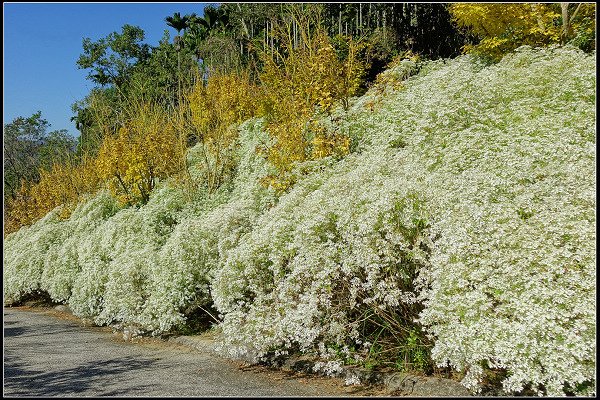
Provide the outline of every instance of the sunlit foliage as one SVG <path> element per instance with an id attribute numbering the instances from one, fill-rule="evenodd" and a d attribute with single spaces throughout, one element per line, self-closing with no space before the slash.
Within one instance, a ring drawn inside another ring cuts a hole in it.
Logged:
<path id="1" fill-rule="evenodd" d="M 70 161 L 62 164 L 57 163 L 47 170 L 41 170 L 39 182 L 28 184 L 24 182 L 17 194 L 16 198 L 7 205 L 7 216 L 4 228 L 4 234 L 11 233 L 24 225 L 28 225 L 36 221 L 58 206 L 64 206 L 56 213 L 59 218 L 67 218 L 83 195 L 95 192 L 99 186 L 99 180 L 94 163 L 91 159 L 85 157 L 81 162 L 77 163 Z"/>
<path id="2" fill-rule="evenodd" d="M 348 153 L 349 141 L 338 133 L 328 132 L 314 119 L 315 111 L 325 114 L 330 113 L 334 107 L 340 105 L 348 107 L 349 98 L 357 94 L 364 71 L 363 67 L 357 58 L 357 54 L 360 44 L 349 39 L 347 59 L 340 59 L 328 36 L 303 13 L 298 11 L 293 20 L 299 31 L 298 39 L 292 35 L 291 23 L 276 26 L 282 46 L 282 50 L 266 51 L 262 54 L 264 68 L 260 77 L 263 91 L 262 112 L 266 117 L 268 131 L 276 141 L 265 150 L 267 158 L 277 169 L 277 175 L 270 176 L 265 182 L 282 191 L 287 190 L 295 181 L 290 172 L 294 166 L 301 162 L 330 155 L 342 156 Z"/>
<path id="3" fill-rule="evenodd" d="M 99 152 L 96 162 L 99 177 L 107 182 L 110 189 L 122 201 L 128 203 L 147 202 L 151 191 L 159 180 L 183 170 L 185 145 L 169 115 L 155 105 L 140 102 L 133 105 L 130 111 L 130 117 L 123 125 L 116 136 L 107 136 L 104 140 Z"/>
<path id="4" fill-rule="evenodd" d="M 233 147 L 238 136 L 238 125 L 243 121 L 253 116 L 256 111 L 256 96 L 258 88 L 251 84 L 247 73 L 216 74 L 211 75 L 206 84 L 198 82 L 188 97 L 192 126 L 202 146 L 205 181 L 210 193 L 218 188 L 228 174 L 230 175 L 234 166 L 233 153 Z"/>
<path id="5" fill-rule="evenodd" d="M 481 40 L 478 44 L 465 46 L 464 51 L 484 55 L 494 60 L 498 60 L 504 55 L 522 45 L 541 46 L 562 43 L 573 40 L 582 47 L 590 47 L 589 41 L 595 42 L 595 5 L 591 3 L 573 3 L 569 9 L 569 3 L 453 3 L 449 8 L 453 20 L 461 27 L 467 28 Z M 568 7 L 562 11 L 561 4 Z"/>

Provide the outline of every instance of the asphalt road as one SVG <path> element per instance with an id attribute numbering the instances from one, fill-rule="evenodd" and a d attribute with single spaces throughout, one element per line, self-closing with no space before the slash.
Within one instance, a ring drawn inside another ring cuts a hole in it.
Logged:
<path id="1" fill-rule="evenodd" d="M 241 364 L 210 354 L 205 354 L 170 342 L 151 340 L 141 343 L 124 342 L 105 328 L 87 327 L 73 318 L 65 318 L 50 310 L 44 312 L 15 308 L 4 308 L 4 396 L 19 397 L 64 396 L 191 397 L 205 396 L 262 397 L 309 396 L 313 397 L 342 396 L 351 395 L 341 382 L 333 379 L 292 376 L 279 371 L 273 371 L 262 368 L 245 368 Z"/>

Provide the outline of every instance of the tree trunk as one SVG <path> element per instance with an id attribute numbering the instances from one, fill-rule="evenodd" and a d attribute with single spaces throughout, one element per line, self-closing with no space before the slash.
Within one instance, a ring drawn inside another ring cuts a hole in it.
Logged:
<path id="1" fill-rule="evenodd" d="M 298 48 L 297 29 L 297 25 L 295 20 L 293 20 L 292 22 L 292 26 L 293 44 L 293 48 L 296 49 Z"/>
<path id="2" fill-rule="evenodd" d="M 562 22 L 563 26 L 562 27 L 561 44 L 563 44 L 564 45 L 567 41 L 570 35 L 570 29 L 571 31 L 568 10 L 569 3 L 565 2 L 561 2 L 560 5 L 561 5 L 562 17 Z"/>
<path id="3" fill-rule="evenodd" d="M 178 61 L 178 104 L 180 104 L 181 98 L 181 79 L 180 60 L 180 49 L 179 46 L 177 51 Z"/>
<path id="4" fill-rule="evenodd" d="M 270 42 L 271 56 L 273 56 L 274 52 L 274 25 L 273 21 L 270 21 L 270 30 L 271 28 Z"/>
<path id="5" fill-rule="evenodd" d="M 340 8 L 338 16 L 338 34 L 341 35 L 342 33 L 342 6 L 340 3 Z"/>
<path id="6" fill-rule="evenodd" d="M 359 25 L 361 30 L 362 30 L 363 24 L 362 5 L 362 3 L 359 3 Z"/>
<path id="7" fill-rule="evenodd" d="M 356 29 L 355 33 L 358 34 L 359 28 L 359 14 L 357 11 L 357 14 L 355 16 L 356 25 Z"/>

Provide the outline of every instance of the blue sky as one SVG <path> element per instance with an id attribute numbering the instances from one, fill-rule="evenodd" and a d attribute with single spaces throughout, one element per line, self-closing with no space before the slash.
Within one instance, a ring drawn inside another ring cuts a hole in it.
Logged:
<path id="1" fill-rule="evenodd" d="M 85 36 L 96 40 L 115 31 L 119 32 L 124 24 L 137 25 L 147 33 L 145 42 L 153 46 L 157 45 L 165 29 L 169 30 L 172 38 L 177 32 L 167 26 L 163 19 L 178 11 L 183 15 L 193 13 L 203 15 L 203 8 L 210 3 L 174 3 L 3 3 L 3 62 L 4 66 L 3 123 L 8 123 L 18 116 L 28 117 L 40 109 L 43 118 L 51 124 L 50 130 L 66 129 L 74 136 L 80 135 L 70 120 L 72 115 L 71 104 L 83 98 L 94 85 L 86 79 L 87 71 L 77 68 L 76 61 L 82 52 L 82 41 Z"/>

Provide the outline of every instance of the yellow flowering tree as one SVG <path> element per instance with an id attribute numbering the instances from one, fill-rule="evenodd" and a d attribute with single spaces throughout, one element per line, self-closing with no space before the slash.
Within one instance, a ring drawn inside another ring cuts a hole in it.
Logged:
<path id="1" fill-rule="evenodd" d="M 206 83 L 197 82 L 188 97 L 192 127 L 198 136 L 203 148 L 204 154 L 203 162 L 206 180 L 209 191 L 213 191 L 220 186 L 226 174 L 232 166 L 232 146 L 237 138 L 237 125 L 243 121 L 253 116 L 255 112 L 255 95 L 257 88 L 250 83 L 249 73 L 228 73 L 211 75 Z"/>
<path id="2" fill-rule="evenodd" d="M 348 55 L 344 60 L 339 57 L 329 38 L 319 25 L 313 26 L 308 16 L 299 12 L 292 14 L 293 19 L 287 24 L 282 22 L 276 31 L 282 48 L 268 51 L 262 52 L 263 70 L 260 76 L 263 93 L 261 112 L 266 118 L 268 131 L 275 140 L 274 144 L 265 150 L 266 157 L 277 170 L 277 174 L 266 177 L 265 183 L 282 192 L 295 183 L 291 171 L 296 163 L 331 155 L 345 155 L 349 150 L 349 139 L 338 133 L 329 132 L 314 119 L 316 111 L 328 115 L 338 103 L 347 109 L 349 98 L 357 94 L 364 74 L 364 67 L 358 59 L 360 44 L 349 39 L 348 44 L 349 48 Z M 291 36 L 291 23 L 297 27 L 299 40 Z"/>
<path id="3" fill-rule="evenodd" d="M 453 20 L 459 27 L 466 28 L 481 40 L 477 45 L 466 45 L 463 51 L 487 56 L 494 60 L 498 60 L 505 54 L 522 45 L 541 46 L 557 43 L 563 43 L 584 35 L 595 37 L 595 4 L 591 3 L 455 3 L 448 6 Z"/>
<path id="4" fill-rule="evenodd" d="M 185 147 L 178 130 L 167 114 L 155 104 L 140 103 L 133 106 L 129 118 L 119 130 L 117 136 L 109 136 L 105 138 L 100 148 L 96 161 L 96 165 L 99 177 L 105 181 L 110 189 L 122 202 L 127 203 L 147 202 L 151 191 L 159 179 L 163 179 L 182 170 Z"/>

